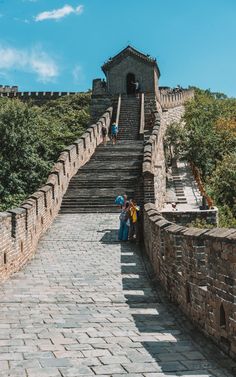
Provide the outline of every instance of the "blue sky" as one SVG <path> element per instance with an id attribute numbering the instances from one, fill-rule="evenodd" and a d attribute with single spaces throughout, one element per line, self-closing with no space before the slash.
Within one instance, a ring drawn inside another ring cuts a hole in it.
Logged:
<path id="1" fill-rule="evenodd" d="M 0 44 L 0 83 L 4 85 L 18 85 L 21 90 L 36 91 L 84 91 L 91 88 L 92 79 L 102 77 L 101 66 L 106 60 L 130 44 L 141 51 L 156 57 L 161 73 L 160 85 L 173 86 L 179 85 L 184 86 L 193 85 L 225 93 L 229 96 L 236 96 L 236 0 L 230 0 L 82 0 L 0 0 L 0 21 L 1 25 Z"/>

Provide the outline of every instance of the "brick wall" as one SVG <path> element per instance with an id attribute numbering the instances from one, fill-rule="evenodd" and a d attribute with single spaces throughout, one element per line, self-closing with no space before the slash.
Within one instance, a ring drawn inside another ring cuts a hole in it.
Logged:
<path id="1" fill-rule="evenodd" d="M 183 105 L 158 113 L 160 117 L 156 116 L 152 133 L 144 149 L 143 171 L 144 187 L 144 199 L 145 205 L 143 223 L 143 233 L 145 248 L 154 269 L 156 277 L 165 289 L 170 299 L 178 304 L 184 313 L 208 336 L 232 357 L 236 359 L 236 229 L 223 229 L 215 228 L 211 230 L 207 229 L 188 228 L 173 222 L 177 216 L 181 216 L 181 222 L 196 219 L 196 215 L 190 212 L 180 213 L 170 213 L 168 219 L 164 218 L 159 212 L 162 208 L 165 191 L 165 162 L 163 150 L 163 137 L 166 127 L 173 121 L 179 122 L 184 111 Z M 199 211 L 199 217 L 216 216 L 216 211 Z"/>
<path id="2" fill-rule="evenodd" d="M 217 228 L 210 230 L 204 229 L 188 228 L 170 222 L 161 216 L 154 204 L 146 204 L 144 211 L 144 233 L 145 247 L 153 266 L 157 278 L 165 289 L 170 299 L 178 304 L 182 310 L 200 329 L 232 357 L 236 359 L 236 293 L 235 288 L 236 278 L 235 274 L 236 268 L 236 229 L 221 229 Z"/>
<path id="3" fill-rule="evenodd" d="M 112 115 L 112 108 L 109 108 L 98 121 L 97 123 L 90 126 L 83 135 L 70 146 L 63 151 L 49 174 L 46 184 L 33 194 L 18 208 L 5 212 L 0 212 L 0 280 L 5 279 L 22 267 L 35 253 L 38 241 L 49 227 L 58 213 L 63 196 L 67 189 L 70 180 L 77 170 L 87 162 L 93 154 L 96 148 L 102 142 L 101 133 L 102 122 L 109 128 Z"/>

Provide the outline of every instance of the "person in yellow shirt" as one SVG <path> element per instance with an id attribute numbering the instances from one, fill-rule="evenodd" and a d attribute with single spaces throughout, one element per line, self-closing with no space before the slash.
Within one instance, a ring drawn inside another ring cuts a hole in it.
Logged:
<path id="1" fill-rule="evenodd" d="M 138 231 L 138 214 L 140 209 L 137 205 L 136 201 L 131 199 L 130 202 L 129 212 L 130 222 L 130 229 L 129 238 L 130 240 L 134 240 L 137 239 Z"/>

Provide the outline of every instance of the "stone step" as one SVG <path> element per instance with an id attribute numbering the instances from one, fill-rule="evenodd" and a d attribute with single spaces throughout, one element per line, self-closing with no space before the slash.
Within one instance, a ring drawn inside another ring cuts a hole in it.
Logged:
<path id="1" fill-rule="evenodd" d="M 60 213 L 73 213 L 120 212 L 120 207 L 114 204 L 115 196 L 125 193 L 131 198 L 134 197 L 134 193 L 137 186 L 138 179 L 141 175 L 144 145 L 143 141 L 138 140 L 139 134 L 140 100 L 135 97 L 127 98 L 122 96 L 118 138 L 118 142 L 114 145 L 109 141 L 106 146 L 100 145 L 95 152 L 90 161 L 83 166 L 71 180 L 67 191 L 63 199 Z"/>
<path id="2" fill-rule="evenodd" d="M 128 168 L 128 169 L 133 168 L 138 168 L 142 165 L 142 161 L 136 160 L 132 160 L 130 161 L 129 159 L 123 160 L 119 160 L 119 162 L 115 159 L 116 160 L 112 159 L 108 161 L 109 163 L 105 163 L 107 162 L 107 160 L 97 160 L 93 159 L 95 160 L 90 160 L 90 162 L 89 166 L 84 165 L 81 169 L 82 170 L 89 169 L 87 168 L 93 169 L 99 167 L 99 168 L 103 168 L 104 171 L 112 169 L 114 169 L 118 170 Z"/>
<path id="3" fill-rule="evenodd" d="M 109 206 L 95 205 L 97 206 L 86 207 L 72 208 L 65 208 L 61 207 L 60 212 L 61 213 L 67 214 L 80 213 L 120 213 L 120 208 L 116 206 Z"/>
<path id="4" fill-rule="evenodd" d="M 86 180 L 79 181 L 81 180 L 74 180 L 70 182 L 70 186 L 71 188 L 82 187 L 89 187 L 87 188 L 94 187 L 102 187 L 106 188 L 113 187 L 131 187 L 135 184 L 136 184 L 138 176 L 137 177 L 129 181 L 123 181 L 125 180 L 119 181 L 114 179 L 112 180 L 108 180 L 104 181 L 102 180 L 98 181 L 90 180 L 84 181 Z"/>

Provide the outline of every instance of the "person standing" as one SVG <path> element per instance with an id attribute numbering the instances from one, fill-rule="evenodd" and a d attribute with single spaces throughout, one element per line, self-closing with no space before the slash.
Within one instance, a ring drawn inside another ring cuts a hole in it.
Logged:
<path id="1" fill-rule="evenodd" d="M 121 212 L 119 217 L 120 221 L 120 225 L 118 235 L 118 240 L 121 241 L 128 241 L 129 233 L 129 222 L 128 224 L 129 218 L 129 204 L 130 203 L 126 202 L 125 208 L 123 208 Z"/>
<path id="2" fill-rule="evenodd" d="M 129 238 L 130 240 L 134 240 L 138 238 L 138 216 L 140 208 L 137 205 L 136 201 L 134 200 L 130 200 L 129 210 L 130 224 Z"/>
<path id="3" fill-rule="evenodd" d="M 136 80 L 134 84 L 135 88 L 135 94 L 139 93 L 140 89 L 140 85 L 138 80 Z"/>
<path id="4" fill-rule="evenodd" d="M 140 88 L 140 84 L 138 80 L 136 80 L 136 81 L 132 83 L 134 87 L 134 93 L 136 96 L 136 93 L 139 97 Z"/>
<path id="5" fill-rule="evenodd" d="M 113 121 L 111 128 L 111 132 L 112 144 L 115 145 L 117 140 L 118 130 L 118 125 L 114 122 Z"/>

